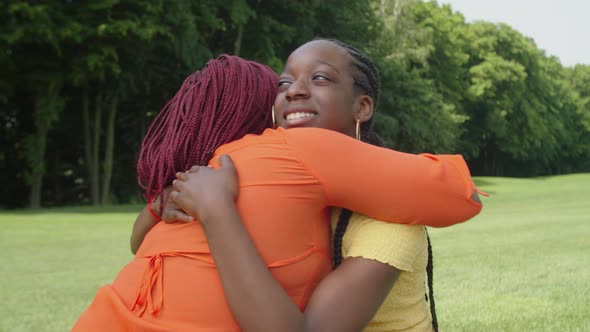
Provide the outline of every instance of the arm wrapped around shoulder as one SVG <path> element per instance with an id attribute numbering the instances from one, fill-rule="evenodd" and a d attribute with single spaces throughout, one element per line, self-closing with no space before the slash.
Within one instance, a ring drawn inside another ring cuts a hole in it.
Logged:
<path id="1" fill-rule="evenodd" d="M 479 214 L 482 208 L 482 204 L 473 200 L 476 188 L 471 178 L 470 172 L 464 159 L 461 155 L 444 155 L 420 154 L 440 164 L 440 166 L 434 167 L 435 171 L 433 178 L 436 182 L 436 170 L 440 173 L 440 182 L 431 188 L 431 192 L 426 197 L 432 200 L 424 202 L 436 210 L 439 210 L 441 219 L 435 224 L 427 226 L 440 227 L 449 226 L 466 221 Z M 430 194 L 437 194 L 438 191 L 442 197 L 431 197 Z"/>
<path id="2" fill-rule="evenodd" d="M 380 220 L 406 224 L 418 224 L 433 227 L 445 227 L 464 222 L 479 214 L 482 208 L 482 204 L 471 199 L 476 189 L 466 163 L 461 155 L 408 154 L 386 149 L 377 148 L 382 153 L 388 151 L 388 161 L 386 166 L 372 168 L 360 179 L 371 182 L 375 181 L 372 185 L 371 196 L 366 196 L 362 205 L 358 211 Z M 386 212 L 380 209 L 380 205 L 387 206 Z M 377 158 L 377 152 L 371 158 Z M 350 187 L 346 190 L 355 190 Z M 372 146 L 367 150 L 373 150 Z M 351 203 L 345 200 L 347 205 Z"/>
<path id="3" fill-rule="evenodd" d="M 320 129 L 306 128 L 302 129 L 285 131 L 286 141 L 296 148 L 303 162 L 317 178 L 322 186 L 329 206 L 343 207 L 369 216 L 379 220 L 404 224 L 417 224 L 435 227 L 445 227 L 466 221 L 478 214 L 483 206 L 479 203 L 472 200 L 472 196 L 476 188 L 471 178 L 467 165 L 461 155 L 410 154 L 370 145 L 338 133 Z"/>

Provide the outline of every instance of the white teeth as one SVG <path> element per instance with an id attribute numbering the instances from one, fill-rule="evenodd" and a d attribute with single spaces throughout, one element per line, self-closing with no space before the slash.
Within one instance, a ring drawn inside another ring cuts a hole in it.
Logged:
<path id="1" fill-rule="evenodd" d="M 294 112 L 296 113 L 291 113 L 286 116 L 286 119 L 289 120 L 294 120 L 308 117 L 312 117 L 316 115 L 314 113 L 300 112 Z"/>

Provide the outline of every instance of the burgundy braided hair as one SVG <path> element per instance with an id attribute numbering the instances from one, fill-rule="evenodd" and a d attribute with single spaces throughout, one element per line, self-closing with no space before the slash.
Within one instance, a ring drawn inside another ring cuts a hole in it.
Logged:
<path id="1" fill-rule="evenodd" d="M 149 127 L 142 143 L 137 166 L 138 182 L 144 191 L 144 196 L 148 199 L 157 195 L 174 180 L 176 172 L 188 170 L 193 165 L 206 165 L 216 149 L 223 144 L 239 139 L 247 134 L 259 134 L 272 125 L 271 110 L 276 95 L 277 85 L 277 76 L 269 67 L 233 56 L 221 55 L 216 59 L 210 60 L 204 68 L 188 76 L 176 94 L 160 112 Z"/>

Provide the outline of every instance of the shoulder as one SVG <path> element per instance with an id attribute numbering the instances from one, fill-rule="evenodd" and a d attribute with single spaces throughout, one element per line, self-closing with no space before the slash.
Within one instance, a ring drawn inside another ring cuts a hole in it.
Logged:
<path id="1" fill-rule="evenodd" d="M 247 147 L 266 144 L 280 144 L 299 145 L 309 143 L 317 145 L 319 137 L 323 140 L 343 140 L 353 139 L 343 134 L 330 130 L 318 128 L 299 128 L 285 129 L 280 127 L 275 129 L 271 128 L 266 129 L 262 134 L 248 134 L 237 140 L 224 144 L 217 149 L 215 154 L 218 155 L 224 154 Z"/>
<path id="2" fill-rule="evenodd" d="M 416 259 L 427 247 L 426 231 L 423 225 L 406 225 L 393 223 L 383 222 L 361 214 L 353 213 L 350 220 L 342 241 L 342 249 L 343 257 L 361 257 L 376 260 L 393 266 L 404 271 L 411 271 Z M 334 229 L 338 219 L 340 209 L 334 209 L 332 217 L 332 229 Z"/>
<path id="3" fill-rule="evenodd" d="M 282 128 L 276 129 L 272 129 L 270 128 L 265 130 L 262 134 L 248 134 L 241 138 L 231 142 L 224 144 L 216 149 L 214 156 L 216 158 L 224 154 L 230 154 L 237 151 L 246 149 L 247 150 L 253 147 L 264 145 L 273 144 L 286 144 L 285 139 Z"/>
<path id="4" fill-rule="evenodd" d="M 327 141 L 332 143 L 343 142 L 356 141 L 355 139 L 339 132 L 331 130 L 319 128 L 311 128 L 293 128 L 289 129 L 277 128 L 276 131 L 285 138 L 288 143 L 300 144 L 304 144 L 308 143 L 313 146 L 321 147 L 327 144 L 317 144 L 320 142 L 325 142 Z"/>

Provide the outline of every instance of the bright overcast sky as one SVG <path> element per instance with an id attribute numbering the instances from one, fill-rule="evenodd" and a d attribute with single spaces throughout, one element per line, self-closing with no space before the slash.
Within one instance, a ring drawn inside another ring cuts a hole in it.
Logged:
<path id="1" fill-rule="evenodd" d="M 454 10 L 462 13 L 468 22 L 482 20 L 496 23 L 501 22 L 506 23 L 523 34 L 534 39 L 538 47 L 545 50 L 548 55 L 557 56 L 563 65 L 572 66 L 578 63 L 590 64 L 590 0 L 438 0 L 439 3 L 450 4 Z"/>

